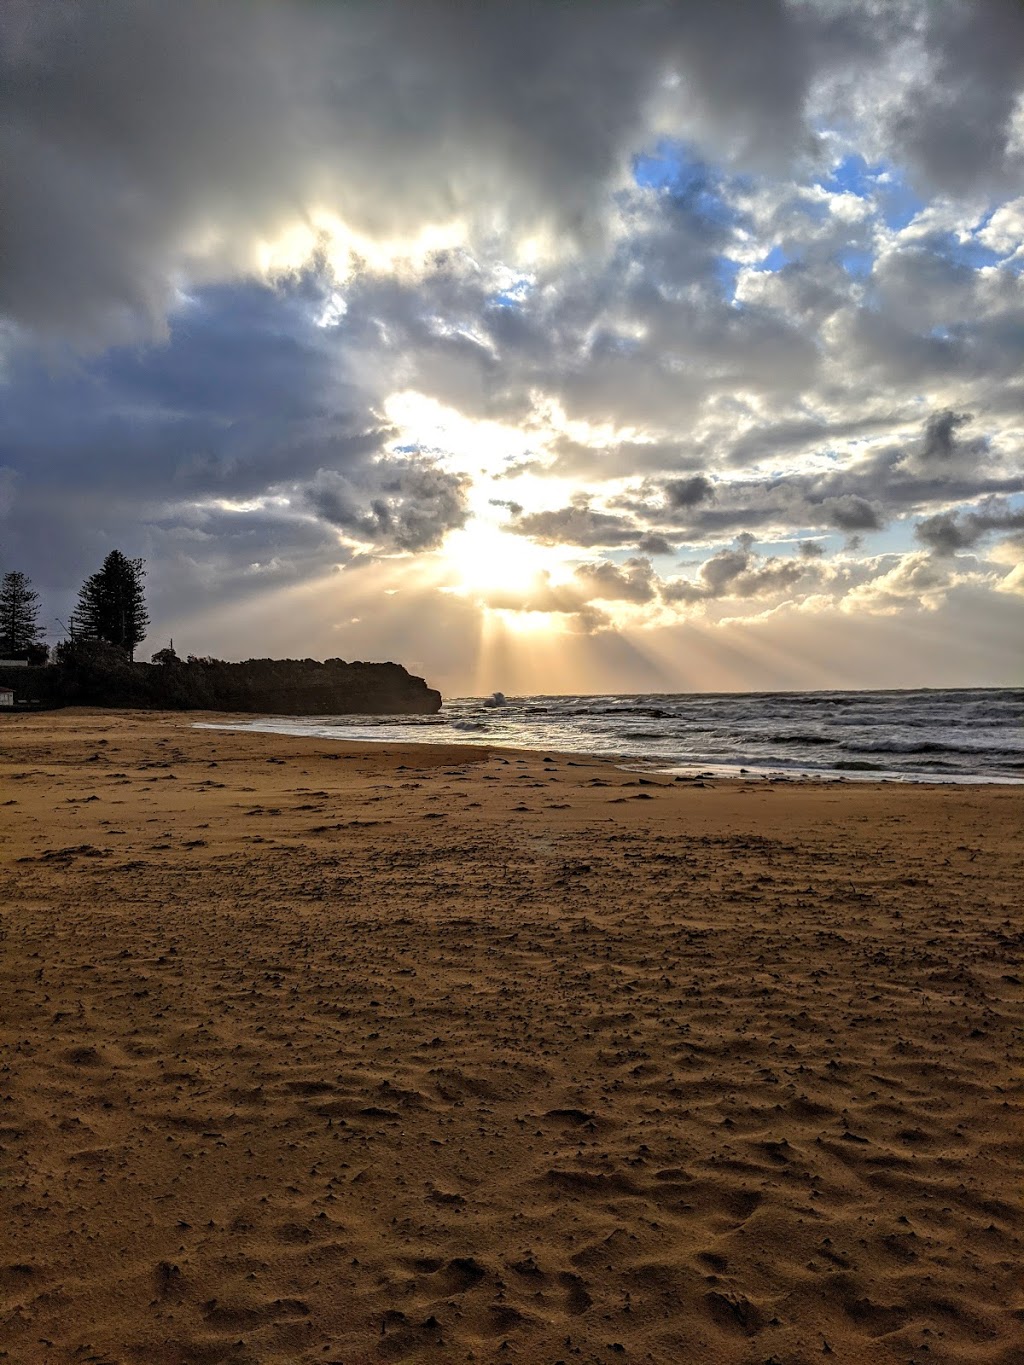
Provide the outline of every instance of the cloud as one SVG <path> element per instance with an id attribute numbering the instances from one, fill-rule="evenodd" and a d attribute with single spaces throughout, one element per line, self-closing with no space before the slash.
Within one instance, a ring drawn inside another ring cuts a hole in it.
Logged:
<path id="1" fill-rule="evenodd" d="M 918 72 L 882 113 L 882 126 L 934 188 L 965 193 L 988 181 L 1019 184 L 1024 149 L 1018 145 L 1017 124 L 1019 95 L 1024 75 L 1024 12 L 1015 0 L 990 0 L 984 5 L 982 21 L 975 6 L 963 3 L 940 3 L 927 6 L 918 16 L 923 20 L 922 47 L 926 58 Z"/>
<path id="2" fill-rule="evenodd" d="M 913 553 L 895 557 L 895 563 L 865 583 L 854 587 L 842 600 L 842 609 L 848 613 L 860 611 L 883 614 L 893 614 L 911 605 L 933 610 L 939 606 L 955 582 L 962 580 L 941 566 L 930 556 L 924 553 Z"/>
<path id="3" fill-rule="evenodd" d="M 427 464 L 388 459 L 364 470 L 359 484 L 334 471 L 324 470 L 300 493 L 316 515 L 355 538 L 378 547 L 414 552 L 438 548 L 448 531 L 464 526 L 468 517 L 467 489 L 470 481 L 465 476 Z"/>
<path id="4" fill-rule="evenodd" d="M 665 537 L 657 533 L 647 532 L 637 538 L 637 548 L 647 555 L 659 556 L 672 554 L 673 550 L 671 542 Z"/>
<path id="5" fill-rule="evenodd" d="M 972 413 L 956 413 L 951 410 L 946 410 L 931 415 L 926 421 L 922 455 L 925 461 L 935 459 L 948 460 L 960 453 L 960 444 L 957 438 L 957 431 L 972 421 Z"/>
<path id="6" fill-rule="evenodd" d="M 720 596 L 748 567 L 751 557 L 746 550 L 722 551 L 704 563 L 701 569 L 701 577 L 710 596 Z"/>
<path id="7" fill-rule="evenodd" d="M 89 0 L 70 6 L 10 0 L 0 55 L 0 75 L 6 94 L 1 131 L 7 214 L 0 310 L 20 326 L 87 341 L 159 332 L 181 275 L 219 280 L 249 270 L 284 230 L 332 215 L 374 239 L 416 234 L 424 223 L 469 222 L 473 231 L 506 226 L 518 234 L 549 230 L 585 242 L 603 233 L 603 194 L 622 184 L 632 153 L 681 128 L 709 155 L 749 170 L 780 172 L 813 146 L 822 117 L 843 111 L 893 159 L 908 160 L 935 186 L 959 192 L 1020 174 L 1014 114 L 1021 86 L 1022 19 L 1014 0 L 989 0 L 983 24 L 960 0 L 912 1 L 883 13 L 874 6 L 751 0 L 726 5 L 538 6 L 524 0 L 455 10 L 439 0 L 385 0 L 368 7 L 188 0 Z M 886 101 L 870 100 L 870 77 L 887 81 Z M 837 73 L 864 89 L 853 102 Z"/>
<path id="8" fill-rule="evenodd" d="M 445 0 L 386 0 L 365 7 L 259 0 L 89 0 L 48 5 L 9 0 L 0 41 L 0 190 L 6 203 L 0 264 L 0 544 L 46 591 L 67 597 L 113 544 L 148 557 L 158 612 L 179 621 L 192 601 L 230 604 L 329 580 L 343 601 L 395 556 L 412 582 L 436 572 L 450 530 L 497 525 L 534 543 L 518 549 L 550 567 L 527 593 L 503 590 L 491 604 L 554 614 L 573 632 L 656 631 L 675 618 L 718 622 L 741 601 L 754 618 L 805 601 L 807 614 L 907 612 L 969 596 L 1003 622 L 1017 597 L 985 568 L 934 562 L 1021 528 L 1014 495 L 1024 492 L 1024 216 L 1024 46 L 1020 5 L 986 0 L 983 22 L 964 1 L 741 0 L 722 5 L 452 5 Z M 650 561 L 681 550 L 694 577 L 659 577 Z M 378 605 L 400 650 L 402 613 L 391 599 Z M 486 634 L 453 608 L 461 649 Z"/>
<path id="9" fill-rule="evenodd" d="M 630 602 L 640 604 L 652 601 L 657 595 L 657 580 L 649 560 L 641 557 L 629 558 L 621 565 L 608 561 L 598 561 L 580 566 L 575 571 L 575 578 L 587 593 L 589 599 Z"/>
<path id="10" fill-rule="evenodd" d="M 569 544 L 589 548 L 634 544 L 642 533 L 628 518 L 598 511 L 583 503 L 552 510 L 524 514 L 513 519 L 511 530 L 544 544 Z"/>
<path id="11" fill-rule="evenodd" d="M 792 14 L 780 4 L 744 4 L 744 18 L 759 51 L 735 46 L 733 19 L 659 2 L 624 17 L 615 5 L 592 11 L 518 3 L 459 10 L 428 0 L 389 0 L 363 7 L 180 0 L 175 5 L 119 0 L 53 7 L 11 0 L 0 57 L 7 98 L 3 137 L 7 239 L 0 308 L 24 327 L 67 330 L 80 340 L 159 329 L 181 269 L 215 276 L 249 267 L 260 246 L 323 205 L 371 237 L 417 232 L 421 224 L 472 215 L 476 204 L 514 223 L 586 235 L 596 224 L 597 191 L 620 176 L 626 156 L 643 131 L 667 69 L 683 74 L 692 121 L 725 134 L 755 157 L 798 141 L 802 95 L 809 75 Z"/>
<path id="12" fill-rule="evenodd" d="M 852 531 L 879 530 L 884 524 L 883 515 L 878 505 L 854 494 L 846 494 L 836 497 L 823 499 L 819 505 L 829 524 L 841 530 Z"/>
<path id="13" fill-rule="evenodd" d="M 961 550 L 972 549 L 985 537 L 995 532 L 1024 531 L 1024 508 L 1013 508 L 1004 501 L 994 500 L 977 510 L 971 510 L 958 514 L 950 512 L 940 513 L 919 522 L 915 528 L 915 535 L 924 545 L 940 555 L 951 555 Z"/>
<path id="14" fill-rule="evenodd" d="M 559 509 L 536 512 L 524 511 L 514 517 L 510 529 L 546 544 L 564 543 L 607 549 L 635 545 L 651 554 L 649 536 L 658 547 L 729 540 L 745 531 L 783 538 L 798 532 L 836 530 L 853 536 L 880 531 L 897 519 L 946 503 L 1024 491 L 1024 479 L 1016 454 L 1019 438 L 1012 437 L 1003 451 L 985 434 L 968 441 L 957 435 L 970 419 L 945 408 L 924 418 L 917 435 L 901 431 L 898 443 L 872 443 L 864 452 L 840 462 L 832 456 L 815 470 L 795 470 L 780 475 L 719 469 L 714 482 L 705 474 L 666 479 L 644 477 L 630 489 L 601 501 L 590 496 Z M 602 457 L 595 453 L 595 472 Z"/>
<path id="15" fill-rule="evenodd" d="M 802 582 L 821 579 L 817 567 L 805 558 L 787 559 L 772 556 L 762 559 L 753 553 L 751 537 L 740 536 L 736 548 L 720 551 L 702 563 L 697 581 L 678 579 L 662 584 L 661 595 L 666 602 L 684 604 L 705 603 L 725 598 L 748 599 L 769 597 L 788 591 Z"/>
<path id="16" fill-rule="evenodd" d="M 669 506 L 674 509 L 692 507 L 713 498 L 714 488 L 706 476 L 699 474 L 686 479 L 669 481 L 664 484 L 664 490 Z"/>

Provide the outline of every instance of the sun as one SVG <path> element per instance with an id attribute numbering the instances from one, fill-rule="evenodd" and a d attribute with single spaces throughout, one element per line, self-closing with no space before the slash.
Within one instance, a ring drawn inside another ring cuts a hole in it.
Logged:
<path id="1" fill-rule="evenodd" d="M 487 596 L 496 593 L 526 597 L 552 566 L 550 553 L 528 540 L 486 523 L 476 522 L 465 528 L 449 533 L 444 545 L 443 559 L 453 572 L 453 590 L 465 595 Z"/>

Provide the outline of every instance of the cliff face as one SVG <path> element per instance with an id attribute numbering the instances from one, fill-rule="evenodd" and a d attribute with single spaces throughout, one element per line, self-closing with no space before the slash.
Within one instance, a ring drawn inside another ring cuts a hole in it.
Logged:
<path id="1" fill-rule="evenodd" d="M 52 706 L 69 705 L 119 706 L 164 709 L 198 709 L 302 715 L 358 714 L 435 714 L 441 707 L 441 694 L 396 663 L 258 659 L 236 664 L 210 660 L 155 665 L 130 663 L 115 652 L 81 646 L 70 652 L 61 664 L 37 668 L 0 669 L 0 686 L 12 686 L 18 699 Z"/>

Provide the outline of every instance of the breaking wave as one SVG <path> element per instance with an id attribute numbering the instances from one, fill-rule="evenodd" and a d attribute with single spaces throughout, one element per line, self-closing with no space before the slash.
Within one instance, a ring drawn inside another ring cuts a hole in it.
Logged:
<path id="1" fill-rule="evenodd" d="M 971 689 L 959 690 L 800 693 L 517 696 L 502 694 L 446 700 L 439 715 L 427 717 L 363 717 L 256 718 L 239 728 L 352 739 L 488 744 L 592 755 L 677 772 L 806 774 L 936 781 L 1021 781 L 1024 770 L 1024 689 Z"/>

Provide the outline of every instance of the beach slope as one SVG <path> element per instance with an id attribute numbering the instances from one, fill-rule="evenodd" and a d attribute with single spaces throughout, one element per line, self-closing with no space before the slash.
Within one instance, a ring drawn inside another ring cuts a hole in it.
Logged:
<path id="1" fill-rule="evenodd" d="M 1019 1363 L 1024 1332 L 1021 1181 L 1024 788 L 673 781 L 561 756 L 427 746 L 373 746 L 195 728 L 182 715 L 71 711 L 0 719 L 0 1066 L 0 1360 L 134 1362 L 595 1361 Z"/>

